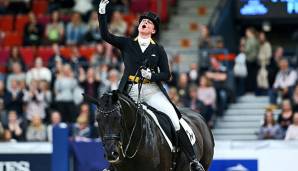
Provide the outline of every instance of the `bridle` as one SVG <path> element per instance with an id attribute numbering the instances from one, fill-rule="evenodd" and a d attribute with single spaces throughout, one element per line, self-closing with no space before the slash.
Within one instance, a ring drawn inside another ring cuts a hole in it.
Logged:
<path id="1" fill-rule="evenodd" d="M 117 141 L 117 145 L 119 148 L 123 157 L 126 158 L 130 159 L 134 158 L 139 150 L 140 145 L 142 140 L 143 132 L 144 131 L 141 131 L 141 135 L 139 139 L 136 147 L 130 155 L 128 152 L 128 151 L 132 144 L 132 139 L 136 131 L 137 124 L 139 119 L 137 118 L 140 117 L 141 123 L 142 126 L 142 118 L 138 113 L 137 114 L 138 110 L 134 113 L 136 114 L 136 118 L 131 132 L 129 136 L 128 142 L 124 148 L 123 141 L 123 132 L 121 132 L 118 134 L 107 134 L 103 135 L 103 141 L 108 141 L 110 140 Z M 118 111 L 123 114 L 123 111 L 120 103 L 118 102 L 115 107 L 111 110 L 108 110 L 108 111 L 98 108 L 96 109 L 105 117 L 109 117 L 110 114 L 114 112 Z M 122 126 L 124 126 L 127 131 L 127 127 L 125 123 L 125 122 L 122 122 Z M 115 163 L 119 161 L 118 159 L 114 161 L 108 161 L 111 163 Z"/>

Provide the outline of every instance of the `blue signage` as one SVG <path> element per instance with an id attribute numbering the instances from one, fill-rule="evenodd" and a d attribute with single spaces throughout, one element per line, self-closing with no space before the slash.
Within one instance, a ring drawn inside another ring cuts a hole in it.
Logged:
<path id="1" fill-rule="evenodd" d="M 210 171 L 258 171 L 258 161 L 256 160 L 213 160 L 211 167 L 209 170 Z"/>
<path id="2" fill-rule="evenodd" d="M 94 141 L 90 142 L 70 142 L 70 147 L 75 160 L 75 164 L 74 167 L 76 171 L 101 171 L 109 166 L 109 164 L 104 157 L 104 153 L 103 149 L 102 144 L 101 142 L 97 142 Z"/>
<path id="3" fill-rule="evenodd" d="M 51 154 L 0 154 L 0 170 L 3 171 L 51 171 Z"/>
<path id="4" fill-rule="evenodd" d="M 237 9 L 239 17 L 258 18 L 262 17 L 269 18 L 293 18 L 293 17 L 297 18 L 298 16 L 298 0 L 237 0 Z"/>

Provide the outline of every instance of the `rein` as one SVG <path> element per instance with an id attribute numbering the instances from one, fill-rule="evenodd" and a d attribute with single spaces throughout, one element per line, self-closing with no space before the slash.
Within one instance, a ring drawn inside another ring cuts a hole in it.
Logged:
<path id="1" fill-rule="evenodd" d="M 135 150 L 132 155 L 128 155 L 128 150 L 131 144 L 131 141 L 135 132 L 137 126 L 138 118 L 139 117 L 138 112 L 140 111 L 144 112 L 144 110 L 142 110 L 141 102 L 140 98 L 141 94 L 141 91 L 143 83 L 144 78 L 142 77 L 140 77 L 140 81 L 138 84 L 138 93 L 137 104 L 137 108 L 135 112 L 136 116 L 135 115 L 136 120 L 135 120 L 133 128 L 131 134 L 130 134 L 128 142 L 124 150 L 123 148 L 123 144 L 120 142 L 121 143 L 120 146 L 122 153 L 124 157 L 124 158 L 128 158 L 130 159 L 134 158 L 139 150 L 140 145 L 142 140 L 143 135 L 143 131 L 141 131 L 141 135 L 139 139 Z M 136 78 L 140 71 L 143 67 L 141 66 L 137 71 L 135 75 L 134 74 L 134 78 L 133 82 L 135 82 Z M 128 94 L 131 91 L 133 84 L 132 84 L 128 90 Z M 140 117 L 141 125 L 142 127 L 142 123 L 143 125 L 141 114 Z M 125 123 L 125 128 L 127 128 L 126 124 Z M 123 114 L 123 111 L 122 112 Z"/>

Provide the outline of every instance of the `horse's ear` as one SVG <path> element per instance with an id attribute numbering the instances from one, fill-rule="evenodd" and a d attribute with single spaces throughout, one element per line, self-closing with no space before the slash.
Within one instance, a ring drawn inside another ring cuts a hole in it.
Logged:
<path id="1" fill-rule="evenodd" d="M 118 101 L 118 90 L 113 90 L 112 93 L 112 102 L 115 103 Z"/>
<path id="2" fill-rule="evenodd" d="M 95 98 L 87 95 L 88 94 L 82 93 L 83 97 L 84 97 L 84 101 L 86 101 L 86 102 L 94 104 L 98 106 L 99 105 L 99 101 Z"/>

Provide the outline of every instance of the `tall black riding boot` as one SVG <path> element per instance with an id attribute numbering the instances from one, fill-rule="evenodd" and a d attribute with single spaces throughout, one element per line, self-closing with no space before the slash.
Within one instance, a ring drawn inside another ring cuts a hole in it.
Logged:
<path id="1" fill-rule="evenodd" d="M 196 156 L 195 152 L 191 143 L 184 129 L 181 127 L 182 128 L 178 131 L 177 132 L 177 136 L 178 134 L 180 146 L 182 150 L 190 161 L 190 171 L 205 171 L 205 170 L 198 160 Z"/>

